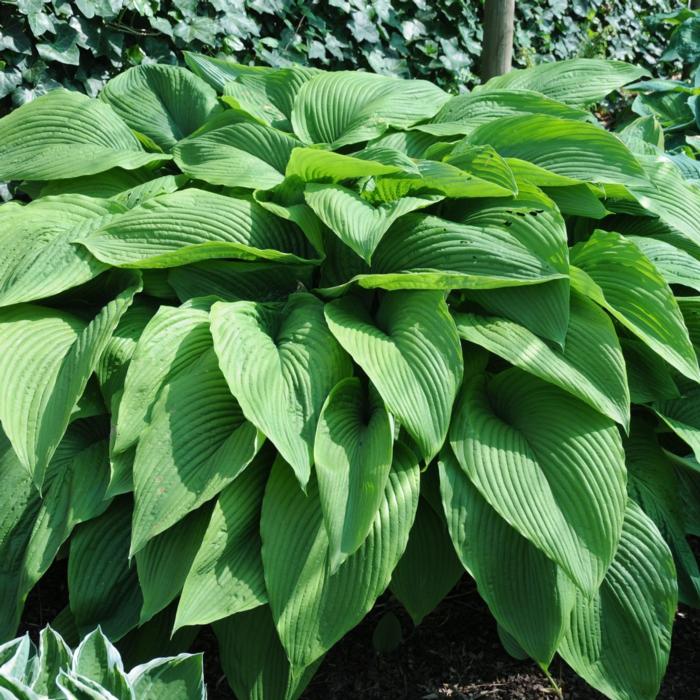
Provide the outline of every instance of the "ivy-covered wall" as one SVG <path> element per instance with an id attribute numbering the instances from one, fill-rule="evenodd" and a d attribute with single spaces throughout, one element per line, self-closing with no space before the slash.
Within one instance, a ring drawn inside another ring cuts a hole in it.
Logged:
<path id="1" fill-rule="evenodd" d="M 477 81 L 483 0 L 211 0 L 0 0 L 0 113 L 60 84 L 95 94 L 112 73 L 144 61 L 175 62 L 180 49 L 230 55 L 239 61 L 282 65 L 295 61 L 333 69 L 361 67 L 383 73 L 429 78 L 454 92 Z M 597 54 L 650 64 L 662 51 L 662 38 L 644 25 L 646 15 L 666 10 L 676 3 L 664 0 L 517 0 L 516 61 L 520 64 L 545 59 Z"/>

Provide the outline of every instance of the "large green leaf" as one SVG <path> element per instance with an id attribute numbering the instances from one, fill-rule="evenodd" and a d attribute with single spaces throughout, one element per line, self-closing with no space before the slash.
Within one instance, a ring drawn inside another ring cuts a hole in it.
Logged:
<path id="1" fill-rule="evenodd" d="M 138 441 L 133 469 L 135 503 L 132 535 L 131 554 L 140 551 L 150 539 L 176 523 L 188 513 L 215 496 L 249 464 L 259 449 L 263 438 L 252 424 L 246 420 L 239 404 L 231 394 L 214 352 L 211 348 L 163 387 L 152 409 L 149 423 Z"/>
<path id="2" fill-rule="evenodd" d="M 292 666 L 305 668 L 317 660 L 337 641 L 361 620 L 388 585 L 392 572 L 405 549 L 418 502 L 420 478 L 416 456 L 399 442 L 395 447 L 393 467 L 384 492 L 384 499 L 376 516 L 370 533 L 362 546 L 331 574 L 328 540 L 323 523 L 316 481 L 310 480 L 306 496 L 301 490 L 290 467 L 279 458 L 273 467 L 264 497 L 261 524 L 263 566 L 270 604 L 279 635 Z"/>
<path id="3" fill-rule="evenodd" d="M 693 451 L 697 460 L 700 453 L 700 387 L 694 386 L 678 398 L 672 398 L 654 403 L 654 409 L 657 414 L 669 428 L 675 432 Z"/>
<path id="4" fill-rule="evenodd" d="M 81 241 L 99 260 L 117 266 L 155 268 L 173 267 L 210 258 L 238 258 L 248 260 L 263 259 L 293 261 L 313 257 L 313 253 L 301 231 L 293 224 L 285 222 L 269 213 L 255 202 L 192 188 L 151 199 L 116 218 Z"/>
<path id="5" fill-rule="evenodd" d="M 513 70 L 503 75 L 492 78 L 478 91 L 484 93 L 505 89 L 537 91 L 553 99 L 575 107 L 586 107 L 602 101 L 609 93 L 648 74 L 645 69 L 619 61 L 585 58 L 577 58 L 563 61 L 543 63 L 531 68 L 522 70 Z"/>
<path id="6" fill-rule="evenodd" d="M 0 310 L 0 354 L 5 360 L 0 366 L 0 420 L 20 460 L 32 474 L 36 484 L 40 487 L 49 462 L 66 429 L 74 407 L 86 387 L 88 380 L 122 315 L 130 305 L 136 292 L 140 289 L 140 280 L 132 273 L 120 273 L 113 281 L 118 293 L 88 324 L 71 314 L 53 309 L 25 304 L 12 306 Z"/>
<path id="7" fill-rule="evenodd" d="M 671 290 L 662 276 L 652 263 L 633 243 L 616 233 L 596 230 L 589 240 L 574 247 L 571 252 L 572 272 L 572 284 L 577 291 L 588 296 L 607 310 L 616 319 L 680 372 L 694 380 L 700 380 L 698 361 L 680 310 Z"/>
<path id="8" fill-rule="evenodd" d="M 504 157 L 524 160 L 563 176 L 596 183 L 644 184 L 646 180 L 645 172 L 634 156 L 618 137 L 593 124 L 541 115 L 529 115 L 502 118 L 479 126 L 467 137 L 469 142 L 476 145 L 490 145 Z"/>
<path id="9" fill-rule="evenodd" d="M 456 313 L 455 320 L 460 337 L 481 346 L 523 370 L 558 386 L 627 428 L 630 417 L 630 401 L 624 357 L 613 325 L 608 316 L 591 301 L 574 293 L 571 299 L 571 308 L 567 333 L 561 350 L 551 346 L 520 325 L 502 318 L 486 317 L 471 313 Z"/>
<path id="10" fill-rule="evenodd" d="M 286 170 L 286 175 L 291 178 L 297 177 L 307 182 L 339 182 L 349 179 L 356 179 L 369 176 L 396 173 L 401 172 L 403 168 L 395 164 L 387 164 L 359 157 L 359 155 L 346 155 L 321 148 L 295 148 L 292 152 Z"/>
<path id="11" fill-rule="evenodd" d="M 329 330 L 323 315 L 323 304 L 310 294 L 299 293 L 290 296 L 287 302 L 263 304 L 251 302 L 217 303 L 211 309 L 211 329 L 219 361 L 231 391 L 240 403 L 244 415 L 266 435 L 293 467 L 301 484 L 305 485 L 309 478 L 313 455 L 313 442 L 321 409 L 328 395 L 337 382 L 352 373 L 349 359 Z"/>
<path id="12" fill-rule="evenodd" d="M 476 127 L 492 120 L 510 116 L 533 114 L 542 114 L 554 117 L 584 121 L 591 121 L 590 112 L 570 107 L 531 89 L 513 89 L 497 90 L 485 89 L 451 98 L 428 124 L 415 127 L 438 135 L 467 134 Z"/>
<path id="13" fill-rule="evenodd" d="M 568 664 L 589 683 L 613 700 L 653 700 L 657 695 L 666 666 L 671 644 L 671 630 L 676 609 L 677 595 L 674 566 L 671 553 L 655 525 L 634 502 L 628 501 L 619 547 L 600 590 L 590 598 L 578 592 L 568 631 L 558 651 Z"/>
<path id="14" fill-rule="evenodd" d="M 135 563 L 128 562 L 131 514 L 132 508 L 128 497 L 119 497 L 101 517 L 79 525 L 71 540 L 68 564 L 68 583 L 70 607 L 80 634 L 86 634 L 99 625 L 109 638 L 117 640 L 138 624 L 142 598 L 138 583 Z"/>
<path id="15" fill-rule="evenodd" d="M 439 451 L 445 439 L 450 420 L 453 402 L 462 379 L 463 364 L 459 340 L 453 320 L 441 292 L 406 291 L 385 294 L 374 316 L 358 299 L 347 297 L 327 304 L 325 313 L 331 331 L 346 350 L 369 377 L 391 413 L 397 416 L 410 435 L 416 440 L 426 461 L 430 461 Z"/>
<path id="16" fill-rule="evenodd" d="M 642 420 L 637 420 L 631 435 L 625 442 L 626 460 L 629 472 L 628 491 L 630 495 L 655 524 L 672 552 L 676 568 L 680 599 L 685 603 L 697 608 L 700 604 L 700 570 L 695 556 L 686 536 L 686 521 L 681 493 L 681 483 L 676 464 L 660 446 L 654 433 L 654 425 Z"/>
<path id="17" fill-rule="evenodd" d="M 208 525 L 211 509 L 205 506 L 190 513 L 178 522 L 150 540 L 135 556 L 140 587 L 143 595 L 143 603 L 140 613 L 140 624 L 142 625 L 164 609 L 179 595 Z"/>
<path id="18" fill-rule="evenodd" d="M 451 538 L 462 562 L 476 580 L 478 589 L 497 621 L 517 642 L 524 651 L 544 667 L 548 666 L 568 626 L 570 613 L 575 601 L 575 589 L 571 581 L 556 564 L 504 520 L 479 493 L 450 450 L 446 449 L 442 454 L 439 465 L 442 500 Z"/>
<path id="19" fill-rule="evenodd" d="M 175 378 L 211 348 L 212 342 L 209 326 L 210 299 L 196 299 L 177 308 L 163 305 L 145 327 L 138 341 L 126 373 L 123 392 L 117 413 L 113 451 L 117 453 L 124 452 L 135 444 L 148 424 L 152 407 L 163 385 Z"/>
<path id="20" fill-rule="evenodd" d="M 568 269 L 564 224 L 560 214 L 537 207 L 510 205 L 487 207 L 460 223 L 431 215 L 408 214 L 397 220 L 382 239 L 375 251 L 371 268 L 352 279 L 364 288 L 403 289 L 487 289 L 534 284 L 567 277 Z M 327 291 L 334 295 L 344 289 L 340 287 Z"/>
<path id="21" fill-rule="evenodd" d="M 241 122 L 225 124 L 219 128 L 208 129 L 180 142 L 174 149 L 175 161 L 184 173 L 212 184 L 255 189 L 268 189 L 282 182 L 292 150 L 302 144 L 291 136 L 281 131 L 255 123 Z"/>
<path id="22" fill-rule="evenodd" d="M 370 73 L 337 71 L 316 76 L 304 84 L 297 94 L 291 117 L 292 126 L 297 136 L 307 144 L 328 143 L 333 149 L 378 137 L 390 127 L 404 128 L 424 119 L 432 117 L 448 99 L 448 95 L 436 86 L 426 81 L 407 81 Z"/>
<path id="23" fill-rule="evenodd" d="M 48 180 L 78 177 L 102 172 L 117 167 L 129 170 L 170 158 L 165 154 L 146 153 L 128 127 L 107 104 L 87 97 L 77 92 L 57 89 L 22 106 L 0 120 L 0 180 Z"/>
<path id="24" fill-rule="evenodd" d="M 394 427 L 392 418 L 372 387 L 365 387 L 359 378 L 353 377 L 342 380 L 336 385 L 328 396 L 320 415 L 314 443 L 314 457 L 321 507 L 329 542 L 329 558 L 332 571 L 359 548 L 367 536 L 381 504 L 392 461 Z"/>
<path id="25" fill-rule="evenodd" d="M 442 514 L 435 511 L 432 504 L 425 498 L 420 498 L 418 507 L 406 550 L 393 573 L 390 586 L 391 592 L 398 598 L 409 613 L 415 625 L 420 624 L 424 617 L 434 609 L 456 584 L 464 572 L 464 568 L 456 555 Z"/>
<path id="26" fill-rule="evenodd" d="M 174 630 L 189 625 L 207 624 L 262 605 L 267 601 L 260 550 L 260 516 L 263 495 L 274 452 L 270 449 L 262 452 L 236 480 L 222 491 L 216 503 L 204 537 L 200 539 L 198 550 L 186 578 L 178 607 Z"/>
<path id="27" fill-rule="evenodd" d="M 238 697 L 253 700 L 296 700 L 301 694 L 313 675 L 322 659 L 316 661 L 306 668 L 292 667 L 280 642 L 269 606 L 265 605 L 232 616 L 215 624 L 214 628 L 218 640 L 221 664 L 229 684 Z"/>
<path id="28" fill-rule="evenodd" d="M 75 242 L 86 237 L 113 216 L 124 211 L 124 207 L 114 202 L 90 198 L 80 195 L 63 195 L 41 198 L 20 209 L 0 207 L 0 246 L 4 252 L 0 262 L 0 306 L 36 300 L 54 295 L 88 281 L 108 268 Z"/>
<path id="29" fill-rule="evenodd" d="M 100 94 L 100 98 L 109 104 L 131 129 L 146 136 L 163 150 L 168 151 L 179 141 L 190 134 L 221 109 L 215 91 L 203 80 L 184 68 L 170 65 L 147 64 L 130 68 L 109 81 Z"/>
<path id="30" fill-rule="evenodd" d="M 450 443 L 461 466 L 484 498 L 502 518 L 561 567 L 584 592 L 592 594 L 597 590 L 613 557 L 619 538 L 624 514 L 626 473 L 620 436 L 612 421 L 560 389 L 514 367 L 488 380 L 479 375 L 466 381 L 456 407 L 450 432 Z"/>
<path id="31" fill-rule="evenodd" d="M 686 286 L 700 293 L 700 261 L 684 250 L 666 241 L 646 236 L 626 236 L 626 240 L 632 241 L 654 265 L 669 285 L 674 284 Z"/>
<path id="32" fill-rule="evenodd" d="M 427 207 L 439 201 L 440 197 L 404 197 L 393 202 L 374 205 L 352 190 L 339 185 L 308 184 L 305 189 L 305 200 L 323 222 L 347 245 L 370 264 L 373 252 L 390 226 L 400 217 L 415 210 Z"/>

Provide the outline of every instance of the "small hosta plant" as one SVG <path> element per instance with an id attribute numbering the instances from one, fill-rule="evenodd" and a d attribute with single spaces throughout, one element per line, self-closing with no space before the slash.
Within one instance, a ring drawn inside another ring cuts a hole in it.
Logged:
<path id="1" fill-rule="evenodd" d="M 125 672 L 120 654 L 99 628 L 88 634 L 73 652 L 61 636 L 49 626 L 41 630 L 38 650 L 27 635 L 0 645 L 0 697 L 9 700 L 206 700 L 206 691 L 204 685 L 201 655 L 182 654 L 169 658 L 158 658 Z"/>
<path id="2" fill-rule="evenodd" d="M 110 639 L 157 647 L 213 622 L 224 670 L 238 698 L 298 698 L 329 649 L 357 624 L 388 588 L 419 624 L 467 570 L 493 614 L 507 649 L 547 669 L 557 653 L 592 685 L 614 700 L 655 698 L 666 667 L 677 600 L 700 604 L 700 572 L 686 535 L 700 533 L 700 368 L 700 192 L 663 153 L 663 135 L 653 118 L 642 118 L 615 135 L 598 124 L 587 108 L 645 73 L 625 63 L 583 59 L 509 73 L 468 94 L 452 97 L 432 84 L 356 72 L 257 68 L 189 54 L 190 69 L 152 65 L 132 69 L 110 81 L 97 100 L 58 89 L 0 119 L 0 177 L 26 196 L 0 208 L 0 633 L 13 637 L 27 595 L 60 551 L 67 553 L 70 607 L 63 615 L 83 636 L 99 623 Z"/>

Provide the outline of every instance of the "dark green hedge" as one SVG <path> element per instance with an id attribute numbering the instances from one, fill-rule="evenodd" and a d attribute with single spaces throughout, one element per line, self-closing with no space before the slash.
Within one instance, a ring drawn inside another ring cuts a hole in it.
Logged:
<path id="1" fill-rule="evenodd" d="M 95 95 L 107 78 L 123 68 L 147 61 L 176 62 L 176 51 L 185 48 L 206 53 L 231 55 L 241 62 L 253 61 L 275 65 L 298 62 L 335 69 L 359 67 L 404 76 L 427 77 L 451 91 L 475 81 L 482 36 L 481 22 L 482 2 L 463 0 L 217 0 L 210 2 L 185 0 L 0 0 L 0 113 L 60 84 Z M 661 39 L 644 27 L 643 18 L 651 12 L 662 11 L 674 3 L 665 0 L 517 0 L 516 60 L 520 65 L 539 58 L 564 58 L 581 53 L 599 53 L 647 65 L 661 53 Z"/>

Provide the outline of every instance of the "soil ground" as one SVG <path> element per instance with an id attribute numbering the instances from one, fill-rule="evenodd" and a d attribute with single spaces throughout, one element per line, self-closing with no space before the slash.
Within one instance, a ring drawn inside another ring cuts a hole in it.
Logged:
<path id="1" fill-rule="evenodd" d="M 383 597 L 362 623 L 331 650 L 301 700 L 441 700 L 446 697 L 455 700 L 551 700 L 558 697 L 547 679 L 532 662 L 515 660 L 506 654 L 499 641 L 494 620 L 466 575 L 440 606 L 415 627 L 397 602 L 388 596 Z M 691 700 L 700 697 L 700 611 L 681 607 L 675 623 L 671 658 L 658 700 Z M 51 569 L 34 590 L 27 601 L 22 627 L 36 637 L 40 628 L 51 620 L 66 603 L 65 565 L 60 562 Z M 210 631 L 204 629 L 195 642 L 194 648 L 205 652 L 206 678 L 210 700 L 229 700 L 233 698 L 218 663 L 215 638 Z M 379 655 L 373 648 L 372 637 L 378 620 L 390 609 L 401 621 L 403 641 L 394 652 Z M 566 700 L 598 700 L 604 697 L 590 688 L 557 658 L 550 669 Z"/>

